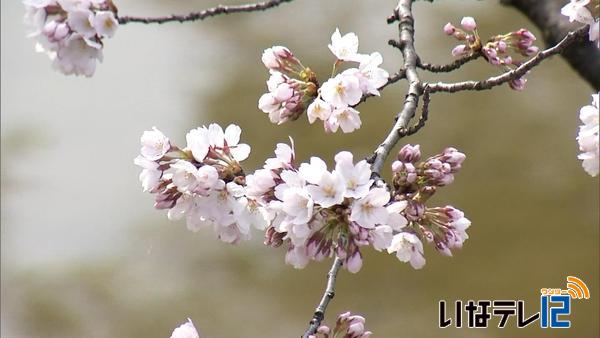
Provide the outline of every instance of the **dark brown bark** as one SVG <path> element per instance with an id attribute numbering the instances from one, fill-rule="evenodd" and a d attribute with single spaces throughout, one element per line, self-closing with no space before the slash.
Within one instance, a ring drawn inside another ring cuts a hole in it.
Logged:
<path id="1" fill-rule="evenodd" d="M 559 11 L 569 0 L 500 0 L 504 4 L 509 5 L 514 7 L 527 16 L 542 32 L 544 40 L 548 46 L 554 45 L 564 38 L 569 31 L 572 31 L 582 26 L 579 22 L 570 23 L 567 17 L 562 15 Z M 590 42 L 587 37 L 575 43 L 562 53 L 563 56 L 576 71 L 593 87 L 598 91 L 600 88 L 600 50 L 594 43 Z"/>

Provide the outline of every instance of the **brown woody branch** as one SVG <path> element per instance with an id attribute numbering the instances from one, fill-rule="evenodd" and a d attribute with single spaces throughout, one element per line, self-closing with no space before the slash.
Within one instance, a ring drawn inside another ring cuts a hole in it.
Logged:
<path id="1" fill-rule="evenodd" d="M 320 302 L 319 303 L 311 320 L 308 328 L 302 336 L 302 338 L 307 338 L 311 335 L 315 334 L 317 330 L 323 321 L 326 309 L 330 301 L 334 298 L 335 294 L 335 286 L 337 274 L 342 266 L 342 259 L 336 256 L 330 270 L 327 275 L 327 283 L 325 291 Z"/>
<path id="2" fill-rule="evenodd" d="M 445 72 L 450 72 L 460 68 L 460 67 L 469 62 L 477 59 L 484 55 L 480 52 L 476 52 L 468 56 L 458 59 L 453 62 L 449 64 L 443 65 L 431 64 L 422 62 L 419 57 L 417 61 L 417 67 L 428 71 L 436 73 Z"/>
<path id="3" fill-rule="evenodd" d="M 179 22 L 181 23 L 202 20 L 206 18 L 224 14 L 240 13 L 262 11 L 278 6 L 283 3 L 290 2 L 293 0 L 271 0 L 263 2 L 239 5 L 231 5 L 229 6 L 221 5 L 198 12 L 194 12 L 182 15 L 174 15 L 155 17 L 118 16 L 118 22 L 121 24 L 133 23 L 134 22 L 148 24 L 154 23 L 161 24 L 171 22 Z"/>
<path id="4" fill-rule="evenodd" d="M 399 20 L 399 41 L 389 43 L 401 50 L 404 61 L 405 76 L 409 83 L 408 91 L 404 101 L 402 110 L 397 114 L 395 123 L 387 136 L 368 160 L 372 165 L 372 171 L 376 173 L 380 172 L 389 153 L 406 131 L 410 121 L 414 116 L 417 108 L 420 95 L 423 93 L 423 88 L 416 70 L 417 66 L 418 58 L 414 45 L 414 20 L 412 12 L 412 0 L 400 0 L 393 14 L 388 20 L 389 24 Z"/>

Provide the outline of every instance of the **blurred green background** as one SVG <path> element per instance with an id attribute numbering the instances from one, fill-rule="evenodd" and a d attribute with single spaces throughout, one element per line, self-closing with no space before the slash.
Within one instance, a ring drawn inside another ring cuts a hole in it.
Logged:
<path id="1" fill-rule="evenodd" d="M 305 119 L 275 127 L 255 106 L 269 75 L 260 62 L 261 50 L 275 44 L 285 45 L 325 80 L 334 59 L 326 47 L 334 28 L 358 33 L 361 53 L 381 51 L 386 69 L 393 73 L 401 63 L 400 55 L 385 42 L 397 36 L 397 28 L 384 23 L 395 1 L 333 1 L 299 0 L 266 12 L 218 17 L 199 23 L 156 25 L 129 24 L 120 28 L 115 37 L 105 42 L 105 59 L 92 79 L 67 77 L 53 71 L 46 56 L 34 53 L 34 41 L 26 39 L 22 5 L 17 1 L 1 2 L 2 238 L 1 336 L 6 338 L 53 337 L 168 337 L 173 328 L 190 316 L 205 338 L 296 337 L 302 333 L 321 294 L 329 262 L 311 264 L 301 271 L 283 264 L 284 251 L 263 246 L 261 233 L 256 232 L 253 240 L 234 247 L 218 242 L 211 231 L 189 233 L 182 222 L 169 222 L 163 212 L 153 210 L 151 196 L 141 192 L 133 159 L 138 154 L 140 133 L 155 125 L 181 145 L 188 129 L 215 121 L 223 125 L 234 122 L 243 128 L 242 139 L 254 148 L 245 168 L 257 168 L 288 135 L 293 136 L 301 161 L 317 154 L 330 162 L 339 150 L 351 150 L 358 159 L 371 153 L 383 138 L 401 104 L 406 87 L 404 83 L 386 88 L 381 98 L 373 98 L 360 107 L 363 128 L 352 134 L 325 134 L 320 125 L 309 125 Z M 515 92 L 505 86 L 492 91 L 433 96 L 429 124 L 421 132 L 401 141 L 420 144 L 426 157 L 451 145 L 469 155 L 454 184 L 441 190 L 433 202 L 462 208 L 473 223 L 465 247 L 452 258 L 442 257 L 426 246 L 427 266 L 418 272 L 387 254 L 366 249 L 363 269 L 356 275 L 340 272 L 337 295 L 328 312 L 329 323 L 342 311 L 350 310 L 367 316 L 367 326 L 377 338 L 404 337 L 597 337 L 599 333 L 599 180 L 586 175 L 577 159 L 578 108 L 590 102 L 591 89 L 557 56 L 531 72 L 525 92 Z M 528 314 L 538 310 L 540 287 L 564 287 L 567 274 L 581 277 L 591 289 L 591 300 L 573 302 L 571 330 L 540 329 L 538 322 L 525 329 L 516 329 L 513 317 L 506 329 L 438 329 L 438 300 L 525 299 Z M 482 36 L 528 27 L 539 33 L 521 13 L 491 1 L 436 1 L 415 3 L 417 49 L 425 62 L 448 63 L 453 42 L 440 29 L 448 21 L 458 23 L 463 15 L 475 16 Z M 218 4 L 214 1 L 134 1 L 117 1 L 121 14 L 152 16 L 186 12 Z M 499 72 L 481 61 L 451 75 L 420 74 L 427 81 L 480 79 Z"/>

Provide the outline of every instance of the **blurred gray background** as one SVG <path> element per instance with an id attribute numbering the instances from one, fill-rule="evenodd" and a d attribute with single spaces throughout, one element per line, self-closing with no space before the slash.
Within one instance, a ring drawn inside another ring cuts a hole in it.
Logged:
<path id="1" fill-rule="evenodd" d="M 26 38 L 22 17 L 25 11 L 19 1 L 1 2 L 2 278 L 1 336 L 6 338 L 53 337 L 168 337 L 173 328 L 190 316 L 205 338 L 296 337 L 302 333 L 322 292 L 328 262 L 314 263 L 302 271 L 283 264 L 284 251 L 263 246 L 261 233 L 256 232 L 253 240 L 234 247 L 218 242 L 211 231 L 189 233 L 182 222 L 169 222 L 163 212 L 152 209 L 152 197 L 142 192 L 132 160 L 139 151 L 139 135 L 154 124 L 180 145 L 189 129 L 215 121 L 223 125 L 234 122 L 243 127 L 242 139 L 254 148 L 245 168 L 257 168 L 288 135 L 294 136 L 301 161 L 313 154 L 329 160 L 340 150 L 351 150 L 358 159 L 369 154 L 383 138 L 401 104 L 406 84 L 387 87 L 382 98 L 373 98 L 360 107 L 364 127 L 354 134 L 324 134 L 321 125 L 309 125 L 305 117 L 283 126 L 275 126 L 255 107 L 269 75 L 260 62 L 262 49 L 283 43 L 325 80 L 334 59 L 326 47 L 334 28 L 358 33 L 361 53 L 381 51 L 390 74 L 401 65 L 400 55 L 385 42 L 397 36 L 397 28 L 384 23 L 395 1 L 333 1 L 299 0 L 266 12 L 223 16 L 196 23 L 156 25 L 129 24 L 120 28 L 114 38 L 105 41 L 105 59 L 92 79 L 68 77 L 53 71 L 45 55 L 34 53 L 34 41 Z M 418 272 L 387 254 L 367 250 L 363 269 L 356 275 L 340 272 L 337 296 L 328 312 L 329 323 L 342 311 L 350 310 L 367 316 L 367 325 L 377 338 L 406 337 L 597 337 L 599 333 L 599 181 L 586 175 L 577 159 L 578 108 L 590 102 L 591 89 L 557 56 L 531 72 L 525 92 L 515 92 L 505 86 L 488 92 L 434 95 L 427 128 L 402 142 L 419 143 L 427 156 L 453 145 L 469 155 L 454 184 L 440 191 L 433 202 L 462 208 L 473 223 L 465 247 L 450 260 L 426 246 L 427 267 Z M 592 300 L 573 302 L 572 330 L 541 330 L 538 323 L 517 331 L 514 319 L 502 330 L 437 329 L 438 300 L 525 299 L 528 314 L 538 310 L 540 287 L 564 287 L 566 275 L 577 275 L 591 287 Z M 440 31 L 447 21 L 458 23 L 463 15 L 475 16 L 483 36 L 529 27 L 538 32 L 519 12 L 490 1 L 436 1 L 415 3 L 417 48 L 425 62 L 451 62 L 450 50 L 455 44 Z M 214 1 L 131 1 L 116 1 L 122 15 L 152 16 L 187 12 L 218 4 Z M 427 80 L 482 79 L 499 71 L 481 61 L 451 75 L 420 74 Z"/>

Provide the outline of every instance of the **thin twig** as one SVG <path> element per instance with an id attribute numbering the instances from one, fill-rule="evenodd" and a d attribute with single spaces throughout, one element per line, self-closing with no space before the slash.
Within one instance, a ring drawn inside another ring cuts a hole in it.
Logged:
<path id="1" fill-rule="evenodd" d="M 406 77 L 409 82 L 409 86 L 407 94 L 404 101 L 402 110 L 396 115 L 396 122 L 385 139 L 375 151 L 372 157 L 368 159 L 372 166 L 372 171 L 378 173 L 380 172 L 389 153 L 396 144 L 409 124 L 410 120 L 414 117 L 418 104 L 419 97 L 422 93 L 423 89 L 418 75 L 416 70 L 418 57 L 414 45 L 414 19 L 412 13 L 412 0 L 399 0 L 398 5 L 395 10 L 394 18 L 399 21 L 399 41 L 397 45 L 403 55 Z"/>
<path id="2" fill-rule="evenodd" d="M 334 298 L 335 294 L 335 286 L 337 274 L 342 266 L 342 259 L 336 256 L 334 260 L 330 270 L 327 275 L 327 281 L 326 288 L 323 295 L 321 300 L 317 307 L 313 316 L 309 324 L 308 328 L 302 336 L 302 338 L 307 338 L 311 335 L 315 334 L 318 328 L 321 324 L 324 318 L 325 312 L 328 305 L 330 301 Z"/>
<path id="3" fill-rule="evenodd" d="M 156 17 L 121 16 L 117 18 L 120 24 L 125 24 L 134 22 L 147 24 L 156 23 L 161 24 L 169 22 L 180 22 L 180 23 L 192 21 L 202 20 L 206 18 L 224 14 L 247 12 L 263 11 L 287 2 L 291 2 L 293 0 L 271 0 L 263 2 L 239 5 L 233 5 L 229 6 L 221 5 L 198 12 L 194 12 L 182 15 L 175 15 Z"/>
<path id="4" fill-rule="evenodd" d="M 569 33 L 556 45 L 540 52 L 536 56 L 525 62 L 515 69 L 504 73 L 498 76 L 492 77 L 482 81 L 468 81 L 453 83 L 447 83 L 439 82 L 434 84 L 430 84 L 430 89 L 431 93 L 440 92 L 447 92 L 452 93 L 467 90 L 475 90 L 473 91 L 487 90 L 524 76 L 528 72 L 544 60 L 554 55 L 562 52 L 568 47 L 579 39 L 584 37 L 588 31 L 588 27 L 586 26 Z"/>
<path id="5" fill-rule="evenodd" d="M 454 70 L 458 69 L 463 65 L 469 62 L 477 59 L 482 56 L 482 52 L 476 52 L 468 56 L 458 59 L 451 63 L 444 65 L 440 65 L 434 64 L 424 63 L 419 59 L 417 62 L 417 67 L 432 72 L 436 73 L 443 72 L 450 72 Z"/>

